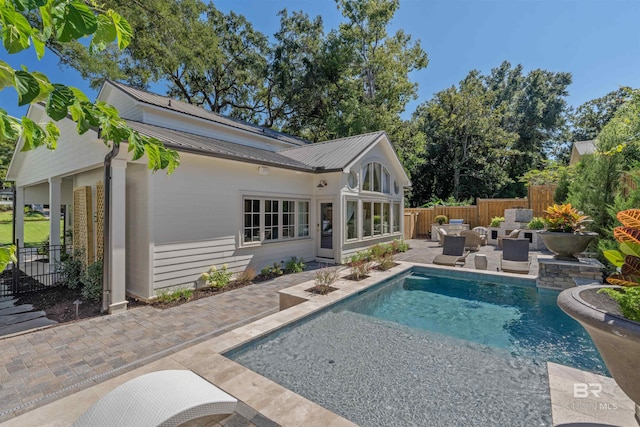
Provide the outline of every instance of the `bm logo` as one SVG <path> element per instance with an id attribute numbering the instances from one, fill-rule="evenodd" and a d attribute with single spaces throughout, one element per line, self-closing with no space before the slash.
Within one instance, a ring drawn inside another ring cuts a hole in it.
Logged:
<path id="1" fill-rule="evenodd" d="M 600 398 L 600 394 L 602 393 L 602 385 L 598 383 L 574 383 L 573 388 L 573 398 L 587 398 L 591 394 L 596 398 Z"/>

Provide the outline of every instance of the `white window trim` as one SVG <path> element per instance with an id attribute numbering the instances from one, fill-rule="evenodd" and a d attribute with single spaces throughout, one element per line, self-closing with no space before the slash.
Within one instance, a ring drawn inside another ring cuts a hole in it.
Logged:
<path id="1" fill-rule="evenodd" d="M 361 226 L 361 213 L 362 209 L 361 206 L 361 202 L 358 198 L 350 197 L 346 197 L 345 200 L 345 212 L 343 218 L 343 223 L 345 228 L 344 235 L 344 241 L 350 243 L 359 241 L 362 237 L 363 230 Z M 355 214 L 356 224 L 356 238 L 348 238 L 348 230 L 346 218 L 348 206 L 349 202 L 356 202 L 356 210 Z"/>
<path id="2" fill-rule="evenodd" d="M 264 195 L 259 196 L 250 194 L 242 194 L 241 199 L 241 211 L 239 241 L 239 247 L 254 247 L 273 244 L 291 242 L 301 240 L 307 240 L 311 239 L 311 234 L 310 229 L 307 236 L 298 236 L 299 216 L 299 206 L 298 202 L 306 202 L 309 206 L 307 213 L 309 222 L 308 227 L 310 227 L 311 217 L 311 199 L 298 196 L 276 195 Z M 244 203 L 247 199 L 260 201 L 260 210 L 259 208 L 260 222 L 259 241 L 244 242 L 244 236 L 245 227 L 244 220 L 245 216 Z M 266 212 L 265 205 L 265 200 L 274 200 L 278 201 L 278 239 L 265 240 L 265 216 Z M 295 236 L 283 238 L 283 215 L 282 202 L 287 201 L 295 202 L 294 221 L 294 228 Z"/>
<path id="3" fill-rule="evenodd" d="M 389 168 L 387 168 L 383 162 L 378 160 L 371 160 L 360 168 L 360 173 L 361 177 L 358 188 L 365 194 L 390 196 L 394 195 L 392 187 L 395 179 Z M 375 164 L 380 164 L 381 168 L 380 181 L 380 191 L 373 190 Z M 384 188 L 384 182 L 385 170 L 389 177 L 389 192 L 383 192 Z M 366 176 L 365 169 L 370 169 L 368 179 L 370 189 L 364 190 L 365 174 Z"/>

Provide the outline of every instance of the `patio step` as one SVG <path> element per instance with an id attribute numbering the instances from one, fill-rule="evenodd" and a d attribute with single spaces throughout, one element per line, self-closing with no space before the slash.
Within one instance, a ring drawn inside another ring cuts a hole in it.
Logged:
<path id="1" fill-rule="evenodd" d="M 0 336 L 9 335 L 34 329 L 52 325 L 58 322 L 46 318 L 44 312 L 37 312 L 42 313 L 41 317 L 36 318 L 25 321 L 4 326 L 0 326 Z"/>
<path id="2" fill-rule="evenodd" d="M 22 304 L 22 305 L 3 307 L 0 306 L 0 318 L 1 318 L 8 315 L 15 314 L 24 313 L 33 311 L 33 306 L 30 304 Z"/>

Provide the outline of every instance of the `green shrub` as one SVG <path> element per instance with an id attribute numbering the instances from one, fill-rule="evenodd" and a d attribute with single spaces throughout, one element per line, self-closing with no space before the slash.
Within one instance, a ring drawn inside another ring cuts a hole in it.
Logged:
<path id="1" fill-rule="evenodd" d="M 600 293 L 605 293 L 612 298 L 617 301 L 620 306 L 623 315 L 630 320 L 640 322 L 640 286 L 630 287 L 621 289 L 613 288 L 603 288 L 598 291 Z"/>
<path id="2" fill-rule="evenodd" d="M 367 275 L 370 271 L 371 267 L 370 254 L 367 252 L 359 252 L 351 256 L 349 264 L 351 273 L 350 275 L 352 279 L 359 280 Z"/>
<path id="3" fill-rule="evenodd" d="M 103 265 L 102 261 L 96 261 L 87 268 L 82 280 L 83 284 L 81 291 L 83 298 L 97 301 L 102 298 L 103 270 Z"/>
<path id="4" fill-rule="evenodd" d="M 223 264 L 221 269 L 218 269 L 215 265 L 210 268 L 207 272 L 202 274 L 201 277 L 209 286 L 220 289 L 225 287 L 229 282 L 231 278 L 233 273 L 229 271 L 227 264 Z"/>
<path id="5" fill-rule="evenodd" d="M 283 274 L 284 273 L 281 267 L 278 263 L 274 262 L 273 266 L 269 267 L 269 266 L 266 267 L 261 270 L 261 276 L 262 276 L 267 279 L 277 277 Z"/>
<path id="6" fill-rule="evenodd" d="M 193 290 L 186 288 L 183 288 L 172 291 L 163 291 L 157 296 L 156 301 L 162 304 L 168 304 L 177 301 L 182 301 L 180 300 L 188 301 L 192 298 L 193 294 Z"/>
<path id="7" fill-rule="evenodd" d="M 369 248 L 370 254 L 371 254 L 371 258 L 375 261 L 382 259 L 385 255 L 391 251 L 391 249 L 390 245 L 377 244 Z"/>
<path id="8" fill-rule="evenodd" d="M 314 290 L 318 293 L 324 295 L 328 294 L 332 289 L 331 285 L 338 279 L 338 274 L 337 270 L 331 269 L 326 267 L 316 271 L 315 283 Z"/>
<path id="9" fill-rule="evenodd" d="M 84 251 L 80 249 L 76 249 L 71 256 L 61 257 L 61 260 L 57 266 L 57 270 L 60 275 L 60 278 L 63 285 L 71 289 L 76 289 L 80 287 L 84 278 L 85 269 L 83 260 L 82 259 Z"/>
<path id="10" fill-rule="evenodd" d="M 506 218 L 497 216 L 492 218 L 490 223 L 489 226 L 492 227 L 498 227 L 500 226 L 500 222 L 504 222 Z"/>
<path id="11" fill-rule="evenodd" d="M 294 273 L 298 273 L 303 272 L 306 266 L 302 257 L 299 261 L 296 257 L 293 257 L 285 263 L 284 272 L 288 274 Z"/>
<path id="12" fill-rule="evenodd" d="M 544 227 L 544 222 L 543 218 L 539 217 L 533 217 L 531 221 L 527 224 L 528 229 L 536 230 L 543 229 Z"/>
<path id="13" fill-rule="evenodd" d="M 406 252 L 409 248 L 408 244 L 402 240 L 398 239 L 394 239 L 392 243 L 391 242 L 392 252 L 395 253 Z"/>
<path id="14" fill-rule="evenodd" d="M 448 219 L 445 215 L 438 215 L 434 217 L 435 224 L 436 223 L 442 225 L 446 223 L 447 223 Z"/>

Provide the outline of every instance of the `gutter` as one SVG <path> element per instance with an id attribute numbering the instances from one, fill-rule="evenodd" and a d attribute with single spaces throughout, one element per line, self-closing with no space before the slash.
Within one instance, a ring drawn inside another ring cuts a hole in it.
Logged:
<path id="1" fill-rule="evenodd" d="M 119 144 L 114 144 L 109 153 L 105 156 L 104 165 L 104 196 L 103 241 L 103 291 L 101 312 L 104 313 L 108 311 L 111 300 L 111 279 L 109 265 L 110 267 L 110 225 L 111 185 L 111 160 L 119 154 Z"/>

